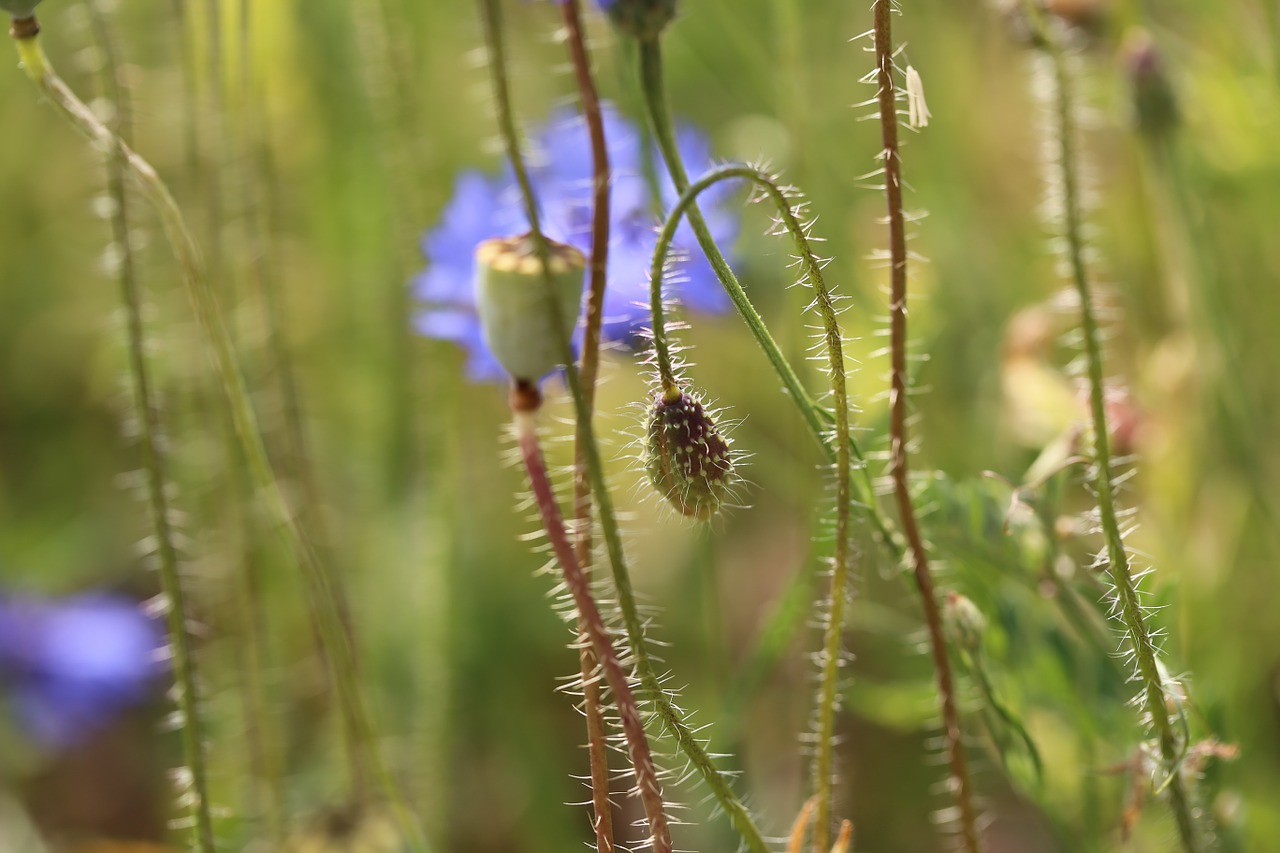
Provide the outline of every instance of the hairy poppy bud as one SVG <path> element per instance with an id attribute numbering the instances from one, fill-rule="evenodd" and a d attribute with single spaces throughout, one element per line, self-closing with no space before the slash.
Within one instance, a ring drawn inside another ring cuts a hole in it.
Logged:
<path id="1" fill-rule="evenodd" d="M 646 470 L 653 485 L 683 515 L 705 521 L 715 514 L 728 498 L 735 480 L 732 459 L 728 444 L 711 416 L 694 396 L 683 392 L 671 399 L 659 392 L 650 413 L 646 439 Z"/>
<path id="2" fill-rule="evenodd" d="M 640 40 L 656 39 L 673 18 L 675 13 L 676 0 L 597 0 L 598 4 L 620 30 Z"/>
<path id="3" fill-rule="evenodd" d="M 570 337 L 579 314 L 586 259 L 579 249 L 548 239 L 550 274 L 544 275 L 532 235 L 526 234 L 511 238 L 495 238 L 480 243 L 476 250 L 476 302 L 485 341 L 499 363 L 514 379 L 535 382 L 563 363 L 564 341 Z M 548 302 L 549 298 L 555 298 L 554 312 Z M 548 293 L 547 280 L 551 282 L 552 293 Z"/>

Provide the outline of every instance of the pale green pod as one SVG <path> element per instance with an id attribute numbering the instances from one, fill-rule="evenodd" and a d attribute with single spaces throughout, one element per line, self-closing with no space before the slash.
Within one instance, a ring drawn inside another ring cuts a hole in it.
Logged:
<path id="1" fill-rule="evenodd" d="M 484 340 L 500 364 L 514 379 L 535 382 L 563 363 L 564 342 L 571 336 L 579 315 L 586 258 L 577 248 L 547 239 L 552 293 L 548 293 L 547 279 L 542 270 L 531 234 L 508 238 L 496 238 L 485 241 L 476 248 L 476 299 Z M 548 301 L 555 298 L 554 308 Z"/>

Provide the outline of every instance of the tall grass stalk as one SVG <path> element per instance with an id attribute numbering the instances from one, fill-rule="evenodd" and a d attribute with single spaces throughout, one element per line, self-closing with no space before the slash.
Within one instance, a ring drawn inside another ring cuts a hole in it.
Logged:
<path id="1" fill-rule="evenodd" d="M 891 28 L 892 0 L 876 0 L 874 7 L 873 43 L 876 68 L 871 78 L 876 86 L 882 144 L 881 152 L 889 234 L 891 373 L 890 416 L 890 470 L 900 521 L 908 548 L 912 572 L 924 613 L 940 705 L 951 792 L 955 803 L 960 839 L 967 853 L 978 853 L 982 848 L 955 687 L 940 608 L 927 553 L 916 516 L 909 480 L 907 420 L 908 395 L 907 348 L 907 256 L 897 109 L 898 91 L 894 75 L 894 51 Z"/>
<path id="2" fill-rule="evenodd" d="M 113 246 L 119 257 L 116 272 L 124 310 L 129 364 L 142 465 L 145 472 L 147 499 L 163 591 L 174 680 L 174 696 L 181 719 L 180 729 L 185 772 L 180 773 L 180 802 L 190 805 L 192 846 L 200 853 L 215 853 L 215 843 L 209 796 L 204 724 L 201 709 L 201 690 L 193 641 L 188 628 L 188 611 L 186 603 L 168 493 L 168 481 L 161 449 L 164 427 L 147 360 L 147 342 L 142 309 L 143 300 L 131 245 L 129 200 L 125 185 L 127 165 L 123 139 L 126 135 L 127 109 L 115 46 L 97 0 L 87 3 L 90 19 L 104 57 L 103 76 L 107 96 L 115 106 L 119 132 L 113 134 L 106 165 L 108 194 L 112 201 L 111 220 Z"/>
<path id="3" fill-rule="evenodd" d="M 353 794 L 359 799 L 367 795 L 365 784 L 373 767 L 383 792 L 394 804 L 403 830 L 411 840 L 419 835 L 393 783 L 373 748 L 373 730 L 356 675 L 354 652 L 343 628 L 332 580 L 323 569 L 275 478 L 217 297 L 205 273 L 203 262 L 180 207 L 154 168 L 105 126 L 59 77 L 43 51 L 36 18 L 16 23 L 12 31 L 25 73 L 63 117 L 91 142 L 109 149 L 117 145 L 130 177 L 155 209 L 182 274 L 183 281 L 210 353 L 254 486 L 268 506 L 289 551 L 298 562 L 310 608 L 315 617 L 343 717 Z"/>
<path id="4" fill-rule="evenodd" d="M 1114 588 L 1113 608 L 1122 624 L 1134 667 L 1134 679 L 1141 685 L 1140 706 L 1157 742 L 1161 777 L 1156 779 L 1155 788 L 1166 793 L 1178 830 L 1180 844 L 1185 853 L 1200 853 L 1208 836 L 1199 828 L 1182 767 L 1188 744 L 1183 732 L 1181 686 L 1168 683 L 1157 660 L 1159 652 L 1131 565 L 1119 518 L 1108 422 L 1101 337 L 1086 258 L 1080 158 L 1078 152 L 1074 83 L 1065 49 L 1038 8 L 1029 2 L 1024 3 L 1050 67 L 1051 90 L 1049 100 L 1051 144 L 1055 146 L 1053 164 L 1058 192 L 1058 211 L 1070 277 L 1079 301 L 1087 373 L 1094 456 L 1091 482 L 1098 502 L 1098 516 L 1105 545 L 1098 562 L 1106 567 Z"/>

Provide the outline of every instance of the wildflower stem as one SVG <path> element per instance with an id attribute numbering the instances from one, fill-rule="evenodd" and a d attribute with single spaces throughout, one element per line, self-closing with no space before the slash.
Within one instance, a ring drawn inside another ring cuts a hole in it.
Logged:
<path id="1" fill-rule="evenodd" d="M 284 541 L 298 562 L 341 707 L 354 795 L 363 799 L 370 769 L 375 769 L 385 795 L 396 804 L 406 836 L 416 839 L 417 831 L 400 802 L 396 787 L 372 748 L 373 732 L 356 677 L 354 653 L 341 624 L 333 582 L 323 569 L 299 525 L 275 477 L 260 434 L 243 375 L 237 364 L 235 351 L 216 296 L 206 276 L 201 256 L 178 204 L 154 168 L 105 126 L 57 75 L 42 48 L 34 18 L 11 29 L 25 73 L 72 126 L 91 141 L 108 148 L 117 146 L 128 173 L 155 209 L 180 268 L 196 319 L 205 337 L 254 485 L 269 507 Z"/>
<path id="2" fill-rule="evenodd" d="M 1072 78 L 1063 49 L 1036 8 L 1027 8 L 1051 65 L 1053 86 L 1051 110 L 1053 138 L 1057 145 L 1055 161 L 1060 184 L 1064 243 L 1070 275 L 1079 299 L 1086 361 L 1095 458 L 1093 483 L 1105 546 L 1107 568 L 1116 592 L 1116 605 L 1135 659 L 1137 677 L 1142 686 L 1142 706 L 1158 741 L 1164 779 L 1156 781 L 1155 788 L 1166 790 L 1184 853 L 1197 853 L 1203 848 L 1181 767 L 1185 744 L 1177 724 L 1178 710 L 1170 711 L 1168 694 L 1157 660 L 1158 651 L 1146 621 L 1117 514 L 1105 396 L 1104 371 L 1099 328 L 1094 309 L 1083 232 L 1083 208 L 1077 152 Z"/>
<path id="3" fill-rule="evenodd" d="M 637 677 L 648 700 L 652 702 L 664 726 L 674 737 L 678 747 L 703 778 L 752 853 L 769 853 L 769 847 L 758 827 L 724 775 L 718 770 L 677 707 L 661 686 L 648 652 L 644 630 L 627 568 L 620 531 L 604 472 L 604 467 L 577 371 L 570 367 L 564 373 L 574 405 L 582 447 L 613 577 L 619 608 L 622 614 Z M 497 0 L 478 0 L 483 18 L 500 131 L 521 191 L 539 259 L 547 279 L 548 294 L 555 292 L 550 277 L 549 250 L 540 229 L 535 196 L 525 170 L 511 105 Z M 573 359 L 569 341 L 562 342 L 564 364 L 572 365 Z M 547 310 L 557 310 L 552 303 Z"/>
<path id="4" fill-rule="evenodd" d="M 734 177 L 751 177 L 745 174 L 731 174 L 713 170 L 691 187 L 676 140 L 665 97 L 660 49 L 656 42 L 642 42 L 640 47 L 643 86 L 650 119 L 676 190 L 692 197 L 680 209 L 687 215 L 700 245 L 724 288 L 771 364 L 814 438 L 832 465 L 837 461 L 838 448 L 826 431 L 836 418 L 810 396 L 744 291 L 716 243 L 696 203 L 696 196 L 710 185 Z M 865 457 L 851 434 L 847 444 L 861 472 L 859 499 L 881 542 L 896 556 L 901 556 L 903 549 L 892 523 L 880 512 Z M 661 382 L 666 392 L 674 381 L 666 339 L 661 304 L 654 311 L 654 342 Z M 654 254 L 668 251 L 660 238 Z M 674 237 L 673 225 L 666 239 L 668 245 Z M 773 180 L 762 172 L 750 170 L 752 174 Z"/>
<path id="5" fill-rule="evenodd" d="M 981 849 L 969 772 L 943 624 L 924 543 L 921 536 L 910 491 L 906 415 L 908 398 L 906 354 L 907 344 L 907 257 L 900 154 L 891 26 L 892 5 L 890 0 L 876 0 L 874 7 L 874 47 L 877 87 L 890 249 L 890 332 L 891 342 L 890 469 L 902 527 L 907 542 L 914 578 L 924 611 L 940 701 L 946 753 L 951 776 L 950 787 L 956 803 L 961 841 L 966 853 L 978 853 Z"/>
<path id="6" fill-rule="evenodd" d="M 590 272 L 579 373 L 585 405 L 589 418 L 593 416 L 608 261 L 610 220 L 610 166 L 599 96 L 593 77 L 584 34 L 579 0 L 565 0 L 561 5 L 567 45 L 574 69 L 582 110 L 591 144 L 593 175 Z M 583 644 L 579 648 L 594 815 L 593 824 L 599 853 L 611 853 L 613 846 L 612 808 L 609 799 L 610 782 L 605 723 L 600 703 L 600 685 L 592 676 L 599 666 L 591 646 Z M 578 436 L 575 452 L 575 473 L 573 490 L 576 556 L 585 573 L 590 574 L 592 558 L 592 519 L 591 490 L 582 438 Z M 587 627 L 579 620 L 580 633 Z"/>
<path id="7" fill-rule="evenodd" d="M 581 626 L 594 651 L 602 673 L 615 702 L 636 778 L 636 786 L 648 821 L 652 848 L 657 853 L 672 853 L 672 842 L 664 809 L 661 785 L 653 760 L 640 712 L 623 667 L 591 592 L 589 582 L 578 560 L 563 521 L 541 453 L 537 436 L 533 410 L 523 410 L 513 406 L 518 445 L 549 540 L 577 609 Z M 588 677 L 593 680 L 597 676 L 594 670 Z"/>
<path id="8" fill-rule="evenodd" d="M 656 244 L 650 272 L 650 303 L 656 359 L 664 392 L 678 394 L 666 339 L 661 287 L 666 255 L 683 215 L 693 216 L 697 194 L 718 182 L 736 178 L 751 181 L 775 204 L 780 222 L 793 239 L 806 278 L 816 294 L 816 304 L 823 319 L 832 395 L 835 406 L 835 432 L 831 440 L 822 435 L 823 447 L 833 447 L 836 476 L 836 537 L 817 707 L 818 737 L 814 768 L 815 808 L 815 848 L 824 853 L 830 846 L 830 837 L 835 717 L 839 699 L 838 682 L 849 560 L 849 517 L 851 498 L 851 448 L 856 448 L 850 433 L 849 411 L 841 333 L 833 299 L 822 272 L 822 263 L 813 251 L 805 229 L 785 193 L 767 173 L 748 166 L 720 167 L 684 189 L 683 194 L 665 221 Z"/>
<path id="9" fill-rule="evenodd" d="M 156 543 L 160 578 L 167 601 L 166 614 L 172 655 L 176 703 L 182 719 L 181 736 L 183 753 L 190 780 L 190 806 L 194 816 L 193 841 L 197 853 L 214 853 L 215 845 L 207 782 L 207 764 L 196 662 L 187 623 L 187 612 L 178 556 L 170 521 L 171 509 L 166 491 L 167 481 L 159 445 L 164 430 L 146 359 L 146 334 L 142 317 L 142 301 L 130 245 L 128 200 L 125 185 L 125 155 L 118 134 L 107 161 L 108 192 L 114 202 L 111 217 L 113 244 L 120 253 L 117 276 L 125 312 L 129 365 L 139 429 L 139 447 L 146 478 L 148 505 Z M 88 3 L 90 16 L 106 58 L 104 75 L 111 100 L 119 106 L 117 115 L 125 115 L 114 47 L 107 35 L 97 2 Z"/>

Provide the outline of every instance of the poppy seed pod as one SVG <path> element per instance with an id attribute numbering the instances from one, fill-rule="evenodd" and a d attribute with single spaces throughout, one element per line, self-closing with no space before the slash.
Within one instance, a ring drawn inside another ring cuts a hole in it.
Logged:
<path id="1" fill-rule="evenodd" d="M 485 341 L 499 363 L 514 379 L 535 382 L 564 362 L 564 347 L 575 326 L 579 313 L 586 259 L 579 249 L 547 239 L 550 271 L 545 275 L 531 233 L 514 237 L 487 240 L 477 245 L 475 282 L 476 302 Z"/>
<path id="2" fill-rule="evenodd" d="M 729 497 L 735 480 L 733 463 L 728 444 L 711 416 L 696 398 L 682 391 L 672 399 L 658 393 L 651 410 L 646 433 L 646 470 L 653 485 L 681 514 L 705 521 L 716 513 Z"/>

